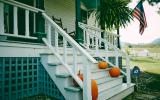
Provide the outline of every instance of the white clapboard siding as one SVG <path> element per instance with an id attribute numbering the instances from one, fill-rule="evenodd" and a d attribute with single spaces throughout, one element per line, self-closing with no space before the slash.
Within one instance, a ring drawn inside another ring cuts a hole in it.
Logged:
<path id="1" fill-rule="evenodd" d="M 45 0 L 45 10 L 47 14 L 47 15 L 52 16 L 56 16 L 54 17 L 59 19 L 60 18 L 62 19 L 62 23 L 64 28 L 67 28 L 67 31 L 70 32 L 75 31 L 75 0 Z"/>

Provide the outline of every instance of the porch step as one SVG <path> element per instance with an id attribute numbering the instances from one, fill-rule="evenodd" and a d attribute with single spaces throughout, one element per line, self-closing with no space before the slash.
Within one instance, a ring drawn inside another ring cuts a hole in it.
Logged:
<path id="1" fill-rule="evenodd" d="M 122 84 L 122 77 L 118 77 L 120 78 L 113 78 L 109 80 L 105 80 L 103 83 L 102 81 L 97 83 L 100 83 L 98 85 L 98 89 L 99 91 L 97 92 L 102 93 L 103 93 L 103 92 L 116 86 L 120 84 Z"/>
<path id="2" fill-rule="evenodd" d="M 115 78 L 107 77 L 103 77 L 96 80 L 98 85 L 106 83 L 120 78 L 123 78 L 123 76 L 120 76 Z"/>
<path id="3" fill-rule="evenodd" d="M 67 91 L 73 92 L 77 92 L 81 91 L 81 88 L 79 87 L 68 86 L 68 87 L 63 88 Z"/>
<path id="4" fill-rule="evenodd" d="M 111 88 L 104 91 L 99 94 L 98 100 L 121 100 L 122 99 L 133 92 L 134 90 L 134 84 L 131 84 L 127 85 L 126 83 L 122 83 L 124 84 L 116 85 L 116 86 Z"/>
<path id="5" fill-rule="evenodd" d="M 58 77 L 63 78 L 67 78 L 71 76 L 70 74 L 64 73 L 57 73 L 59 74 L 55 74 L 57 78 Z"/>

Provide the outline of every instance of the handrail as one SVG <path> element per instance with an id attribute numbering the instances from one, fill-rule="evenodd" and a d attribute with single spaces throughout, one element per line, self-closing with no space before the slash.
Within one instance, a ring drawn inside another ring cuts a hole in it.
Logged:
<path id="1" fill-rule="evenodd" d="M 129 55 L 128 57 L 127 53 L 124 52 L 115 46 L 116 45 L 111 44 L 104 39 L 99 36 L 100 35 L 93 33 L 90 29 L 89 31 L 87 26 L 86 28 L 85 26 L 81 24 L 81 25 L 78 26 L 84 30 L 88 31 L 89 33 L 89 35 L 93 35 L 94 37 L 98 39 L 102 42 L 104 42 L 107 46 L 112 48 L 120 53 L 126 57 L 126 63 L 127 69 L 126 74 L 125 72 L 121 70 L 122 74 L 124 74 L 126 77 L 127 75 L 127 83 L 130 83 L 130 72 L 129 65 L 130 67 L 129 60 Z M 115 65 L 109 62 L 110 65 L 113 66 Z M 102 57 L 99 57 L 104 60 L 106 60 Z M 87 49 L 89 49 L 88 47 Z M 92 26 L 92 28 L 93 28 L 93 27 Z M 98 31 L 99 31 L 99 30 L 98 29 Z"/>
<path id="2" fill-rule="evenodd" d="M 26 10 L 30 10 L 30 11 L 38 13 L 39 12 L 45 12 L 45 11 L 31 6 L 25 4 L 12 0 L 0 0 L 0 2 L 6 3 L 7 4 L 16 6 Z"/>
<path id="3" fill-rule="evenodd" d="M 99 28 L 92 26 L 90 26 L 86 24 L 79 22 L 79 24 L 78 22 L 79 26 L 84 26 L 90 29 L 94 30 L 98 32 L 106 32 L 104 33 L 108 32 L 106 33 L 112 35 L 119 37 L 121 37 L 119 35 L 115 34 L 112 33 L 105 30 L 103 30 Z"/>
<path id="4" fill-rule="evenodd" d="M 78 78 L 78 76 L 73 73 L 70 69 L 69 67 L 71 67 L 69 65 L 64 62 L 63 61 L 58 53 L 56 53 L 56 51 L 52 46 L 52 45 L 48 43 L 47 39 L 43 38 L 44 43 L 49 47 L 53 54 L 55 54 L 55 55 L 59 60 L 59 62 L 60 60 L 63 65 L 63 67 L 64 65 L 67 70 L 75 80 L 79 85 L 83 90 L 83 85 L 82 81 Z"/>
<path id="5" fill-rule="evenodd" d="M 63 30 L 49 17 L 44 13 L 42 13 L 43 17 L 47 20 L 49 20 L 47 21 L 51 23 L 49 24 L 52 24 L 57 30 L 58 32 L 59 30 L 59 34 L 60 34 L 64 37 L 65 37 L 66 40 L 73 46 L 78 50 L 80 51 L 78 52 L 80 52 L 85 56 L 86 56 L 88 60 L 89 60 L 93 63 L 97 63 L 97 61 L 88 53 L 76 42 L 74 42 L 76 41 L 72 38 Z"/>

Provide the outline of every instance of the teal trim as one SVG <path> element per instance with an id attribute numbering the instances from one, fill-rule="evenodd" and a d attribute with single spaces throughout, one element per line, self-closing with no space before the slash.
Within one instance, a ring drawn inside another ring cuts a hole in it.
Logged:
<path id="1" fill-rule="evenodd" d="M 100 0 L 81 0 L 81 2 L 83 2 L 89 11 L 91 9 L 96 9 L 100 4 Z"/>
<path id="2" fill-rule="evenodd" d="M 75 3 L 76 9 L 76 40 L 78 43 L 82 43 L 83 40 L 82 39 L 81 30 L 78 26 L 78 22 L 81 22 L 81 12 L 80 3 L 81 5 L 80 0 L 76 0 L 76 5 Z"/>

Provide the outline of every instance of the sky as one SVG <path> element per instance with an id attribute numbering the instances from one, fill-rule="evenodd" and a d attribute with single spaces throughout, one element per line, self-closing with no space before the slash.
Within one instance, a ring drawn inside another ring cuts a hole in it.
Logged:
<path id="1" fill-rule="evenodd" d="M 129 25 L 124 28 L 121 28 L 120 31 L 120 37 L 122 38 L 120 38 L 122 42 L 135 43 L 133 44 L 142 43 L 149 43 L 158 38 L 160 38 L 160 14 L 158 15 L 157 11 L 160 6 L 160 5 L 154 6 L 150 6 L 146 0 L 143 4 L 144 9 L 146 17 L 147 23 L 147 28 L 145 28 L 143 35 L 140 35 L 139 32 L 139 22 L 135 17 L 134 20 L 130 22 L 132 23 L 127 24 Z M 130 9 L 131 8 L 134 8 L 137 4 L 139 0 L 132 0 L 133 2 L 129 4 Z"/>

